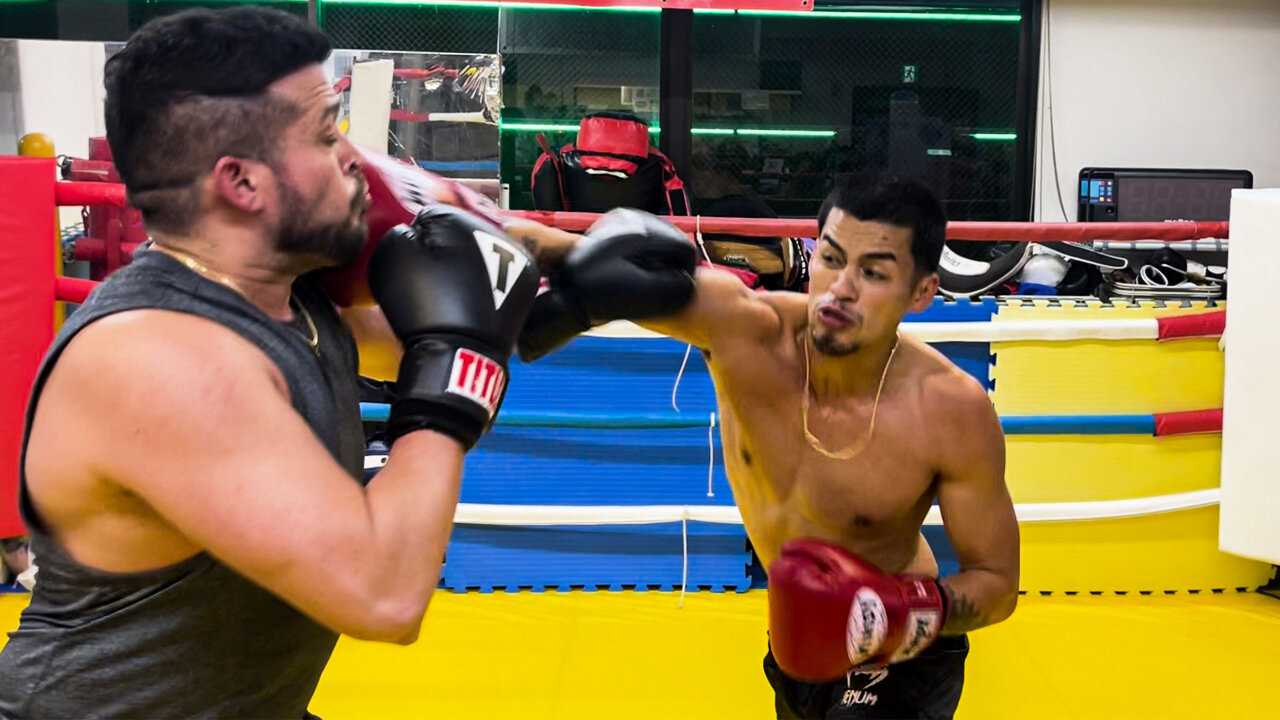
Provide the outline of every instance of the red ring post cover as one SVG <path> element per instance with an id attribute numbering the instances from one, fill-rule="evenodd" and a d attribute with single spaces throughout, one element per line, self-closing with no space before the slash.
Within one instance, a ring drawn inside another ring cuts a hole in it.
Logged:
<path id="1" fill-rule="evenodd" d="M 52 341 L 54 325 L 54 287 L 56 270 L 57 226 L 55 203 L 56 168 L 54 159 L 0 156 L 0 179 L 5 189 L 0 195 L 0 327 L 4 327 L 5 340 L 0 347 L 0 422 L 0 537 L 21 536 L 25 531 L 18 513 L 17 492 L 21 442 L 30 390 L 41 361 Z"/>

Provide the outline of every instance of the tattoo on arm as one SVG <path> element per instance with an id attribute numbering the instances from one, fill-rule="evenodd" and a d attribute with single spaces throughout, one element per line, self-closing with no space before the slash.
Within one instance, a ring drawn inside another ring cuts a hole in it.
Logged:
<path id="1" fill-rule="evenodd" d="M 950 604 L 948 616 L 944 631 L 948 634 L 958 634 L 972 631 L 990 624 L 988 616 L 969 597 L 953 592 L 948 593 L 950 597 Z"/>
<path id="2" fill-rule="evenodd" d="M 575 245 L 577 236 L 561 231 L 556 231 L 543 227 L 536 227 L 528 223 L 509 223 L 506 228 L 508 236 L 520 243 L 534 259 L 536 265 L 544 272 L 550 272 L 562 264 Z"/>

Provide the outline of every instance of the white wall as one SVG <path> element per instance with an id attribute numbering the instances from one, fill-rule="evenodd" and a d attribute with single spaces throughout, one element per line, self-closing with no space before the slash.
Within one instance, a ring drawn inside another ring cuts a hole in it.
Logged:
<path id="1" fill-rule="evenodd" d="M 52 139 L 56 153 L 88 158 L 89 137 L 105 135 L 103 112 L 103 66 L 105 62 L 105 47 L 99 42 L 20 40 L 15 42 L 17 59 L 17 82 L 21 94 L 15 133 L 18 138 L 29 133 L 44 133 Z M 65 227 L 80 222 L 80 208 L 61 208 L 60 213 L 61 226 Z M 0 152 L 15 153 L 16 147 L 10 148 L 0 147 Z"/>
<path id="2" fill-rule="evenodd" d="M 103 116 L 103 67 L 105 60 L 105 46 L 99 42 L 17 40 L 19 80 L 22 94 L 21 134 L 39 132 L 51 136 L 58 154 L 88 157 L 88 137 L 105 135 Z"/>
<path id="3" fill-rule="evenodd" d="M 11 40 L 0 40 L 0 155 L 11 155 L 17 153 L 21 125 L 22 99 L 18 68 L 18 42 Z"/>
<path id="4" fill-rule="evenodd" d="M 1042 39 L 1041 94 L 1038 122 L 1035 220 L 1063 220 L 1054 185 L 1050 129 L 1056 142 L 1057 172 L 1068 220 L 1075 220 L 1076 175 L 1085 166 L 1224 168 L 1252 170 L 1255 187 L 1280 187 L 1280 28 L 1280 3 L 1276 0 L 1046 0 L 1047 10 Z"/>

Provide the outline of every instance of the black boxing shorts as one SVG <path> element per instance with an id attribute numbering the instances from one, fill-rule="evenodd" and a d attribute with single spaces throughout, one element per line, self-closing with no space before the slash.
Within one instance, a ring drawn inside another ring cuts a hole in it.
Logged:
<path id="1" fill-rule="evenodd" d="M 764 672 L 775 692 L 775 707 L 779 720 L 804 718 L 869 719 L 911 718 L 944 719 L 953 717 L 962 693 L 965 663 L 969 648 L 967 635 L 941 636 L 930 646 L 913 659 L 881 668 L 850 673 L 844 680 L 818 684 L 798 681 L 784 675 L 769 652 L 764 659 Z"/>

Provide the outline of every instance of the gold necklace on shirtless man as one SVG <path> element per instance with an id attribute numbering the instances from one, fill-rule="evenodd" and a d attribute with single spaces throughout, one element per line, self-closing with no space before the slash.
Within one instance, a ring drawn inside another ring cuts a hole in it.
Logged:
<path id="1" fill-rule="evenodd" d="M 731 274 L 704 267 L 697 272 L 694 298 L 670 316 L 636 320 L 642 326 L 701 348 L 716 387 L 727 475 L 754 550 L 769 574 L 770 632 L 765 671 L 774 687 L 778 717 L 950 717 L 959 701 L 969 631 L 1004 620 L 1016 606 L 1019 569 L 1019 531 L 1004 477 L 1005 449 L 1000 423 L 983 387 L 930 346 L 898 334 L 904 315 L 926 309 L 935 297 L 946 222 L 941 206 L 928 190 L 911 181 L 888 181 L 868 187 L 838 187 L 823 205 L 808 294 L 751 291 Z M 602 243 L 558 231 L 527 225 L 508 229 L 540 256 L 564 262 L 550 292 L 540 296 L 520 341 L 523 356 L 531 361 L 602 319 L 592 308 L 609 306 L 610 280 L 596 272 Z M 936 499 L 961 571 L 938 581 L 937 564 L 920 530 Z M 604 220 L 616 244 L 619 224 L 634 224 L 636 234 L 684 234 L 651 215 L 617 210 Z M 539 302 L 556 311 L 540 314 Z"/>

